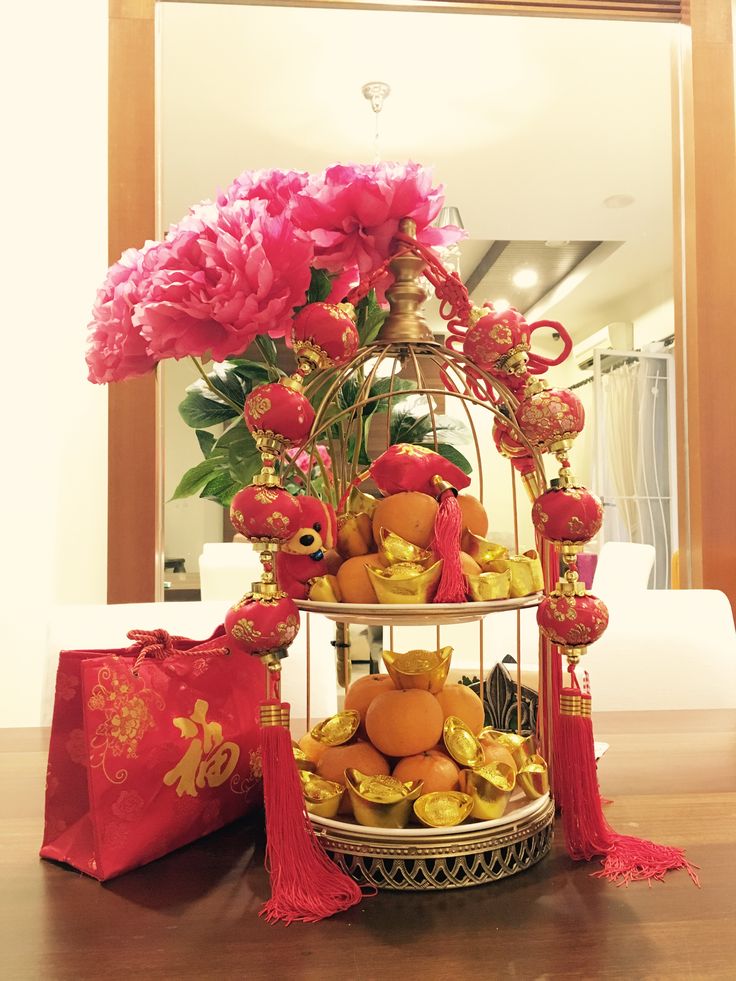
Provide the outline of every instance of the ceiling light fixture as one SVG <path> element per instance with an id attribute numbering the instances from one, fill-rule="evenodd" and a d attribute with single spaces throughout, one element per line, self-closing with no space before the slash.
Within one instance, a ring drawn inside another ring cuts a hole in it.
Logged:
<path id="1" fill-rule="evenodd" d="M 561 248 L 569 244 L 571 240 L 548 240 L 544 243 L 546 247 L 553 248 Z"/>
<path id="2" fill-rule="evenodd" d="M 512 277 L 512 281 L 515 286 L 521 289 L 530 288 L 537 284 L 539 277 L 538 272 L 534 269 L 527 267 L 518 270 Z"/>
<path id="3" fill-rule="evenodd" d="M 493 307 L 495 312 L 502 312 L 506 310 L 510 309 L 511 305 L 510 301 L 505 298 L 498 298 L 491 301 Z"/>
<path id="4" fill-rule="evenodd" d="M 364 83 L 361 90 L 364 98 L 370 102 L 375 118 L 374 145 L 374 162 L 379 163 L 381 159 L 379 125 L 379 117 L 384 105 L 385 100 L 391 94 L 391 88 L 387 83 L 379 81 Z"/>

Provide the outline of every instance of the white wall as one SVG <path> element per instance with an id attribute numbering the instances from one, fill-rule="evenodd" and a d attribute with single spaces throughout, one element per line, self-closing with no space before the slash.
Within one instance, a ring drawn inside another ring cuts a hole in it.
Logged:
<path id="1" fill-rule="evenodd" d="M 107 5 L 99 0 L 77 0 L 72 4 L 46 0 L 25 0 L 3 14 L 4 53 L 0 63 L 0 86 L 4 93 L 0 187 L 2 191 L 3 345 L 2 416 L 4 424 L 3 471 L 0 496 L 3 525 L 3 561 L 0 567 L 0 626 L 4 667 L 0 695 L 0 726 L 38 725 L 45 666 L 45 638 L 50 608 L 56 603 L 104 601 L 106 592 L 107 391 L 87 383 L 84 356 L 87 323 L 97 287 L 105 274 L 107 254 Z"/>

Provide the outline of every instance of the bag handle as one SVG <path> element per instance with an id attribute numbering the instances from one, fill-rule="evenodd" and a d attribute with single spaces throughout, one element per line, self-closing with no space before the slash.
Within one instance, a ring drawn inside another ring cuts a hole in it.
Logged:
<path id="1" fill-rule="evenodd" d="M 137 676 L 140 665 L 148 658 L 163 660 L 173 655 L 180 654 L 187 654 L 191 652 L 179 650 L 175 645 L 184 642 L 191 642 L 189 638 L 177 635 L 170 635 L 163 627 L 151 630 L 131 630 L 127 633 L 127 637 L 134 642 L 128 649 L 128 654 L 137 654 L 132 673 Z M 225 647 L 208 648 L 207 653 L 213 655 L 229 655 L 229 648 Z"/>

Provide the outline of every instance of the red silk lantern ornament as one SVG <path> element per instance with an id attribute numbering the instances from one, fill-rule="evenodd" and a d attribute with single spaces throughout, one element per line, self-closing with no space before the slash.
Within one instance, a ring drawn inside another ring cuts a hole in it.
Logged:
<path id="1" fill-rule="evenodd" d="M 566 389 L 544 388 L 542 382 L 536 380 L 527 386 L 526 395 L 517 410 L 516 416 L 519 427 L 531 444 L 545 451 L 555 453 L 563 453 L 568 451 L 576 436 L 583 430 L 585 415 L 583 405 L 578 397 L 572 392 Z"/>
<path id="2" fill-rule="evenodd" d="M 289 725 L 290 706 L 280 700 L 281 661 L 299 628 L 299 612 L 293 601 L 279 590 L 274 580 L 271 553 L 264 551 L 261 556 L 264 572 L 260 583 L 227 613 L 225 624 L 228 637 L 234 649 L 261 657 L 267 668 L 267 698 L 260 705 L 261 748 L 267 836 L 266 863 L 270 873 L 272 895 L 260 912 L 270 922 L 315 922 L 351 907 L 362 899 L 361 889 L 331 861 L 316 838 L 313 827 L 305 811 L 302 790 L 293 754 Z"/>
<path id="3" fill-rule="evenodd" d="M 603 517 L 603 508 L 599 498 L 583 487 L 562 485 L 560 481 L 553 480 L 551 488 L 544 492 L 534 503 L 532 511 L 532 520 L 537 531 L 547 540 L 561 547 L 579 546 L 591 540 L 601 528 Z"/>
<path id="4" fill-rule="evenodd" d="M 537 611 L 537 621 L 540 628 L 552 643 L 564 648 L 572 656 L 579 657 L 589 645 L 598 639 L 607 627 L 609 618 L 608 611 L 604 603 L 596 597 L 585 593 L 584 585 L 578 582 L 561 580 L 553 593 L 544 597 Z"/>
<path id="5" fill-rule="evenodd" d="M 293 346 L 300 364 L 306 364 L 309 371 L 326 369 L 347 362 L 356 352 L 359 346 L 359 337 L 355 321 L 355 309 L 351 303 L 336 304 L 323 302 L 317 302 L 305 305 L 294 318 L 291 336 Z"/>
<path id="6" fill-rule="evenodd" d="M 275 383 L 268 383 L 257 387 L 248 396 L 245 402 L 244 413 L 245 421 L 260 451 L 271 455 L 280 453 L 290 445 L 299 445 L 307 438 L 314 420 L 314 409 L 301 391 L 301 381 L 289 376 Z"/>
<path id="7" fill-rule="evenodd" d="M 495 376 L 526 375 L 529 347 L 528 325 L 522 315 L 512 308 L 498 313 L 491 308 L 473 308 L 470 319 L 472 324 L 464 338 L 463 350 L 471 363 Z"/>
<path id="8" fill-rule="evenodd" d="M 282 542 L 288 541 L 300 525 L 301 512 L 297 499 L 281 487 L 254 484 L 241 489 L 234 497 L 230 507 L 230 520 L 237 531 L 253 543 Z"/>

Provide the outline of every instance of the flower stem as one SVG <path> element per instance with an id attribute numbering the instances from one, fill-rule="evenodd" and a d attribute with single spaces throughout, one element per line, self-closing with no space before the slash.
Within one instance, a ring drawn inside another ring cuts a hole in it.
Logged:
<path id="1" fill-rule="evenodd" d="M 239 406 L 215 387 L 208 376 L 198 359 L 194 356 L 190 356 L 190 360 L 192 361 L 205 384 L 212 394 L 220 401 L 228 405 L 239 415 L 243 412 L 243 406 Z"/>

